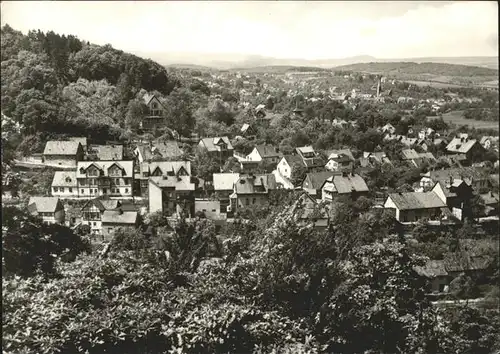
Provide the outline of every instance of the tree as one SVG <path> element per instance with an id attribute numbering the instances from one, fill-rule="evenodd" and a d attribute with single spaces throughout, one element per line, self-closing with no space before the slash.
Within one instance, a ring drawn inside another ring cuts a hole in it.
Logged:
<path id="1" fill-rule="evenodd" d="M 147 113 L 147 108 L 144 103 L 136 99 L 128 101 L 127 111 L 125 119 L 125 126 L 132 130 L 137 130 L 140 124 Z"/>
<path id="2" fill-rule="evenodd" d="M 190 137 L 195 125 L 195 119 L 193 116 L 193 109 L 192 105 L 193 101 L 192 97 L 189 91 L 184 89 L 175 89 L 169 96 L 165 105 L 164 115 L 168 126 L 175 130 L 183 136 Z"/>
<path id="3" fill-rule="evenodd" d="M 2 275 L 11 275 L 32 276 L 36 274 L 50 275 L 56 272 L 55 263 L 58 258 L 66 261 L 71 261 L 79 254 L 90 250 L 89 244 L 65 226 L 44 224 L 41 219 L 32 216 L 25 211 L 12 207 L 2 207 L 2 224 L 3 228 L 2 237 Z"/>
<path id="4" fill-rule="evenodd" d="M 298 186 L 303 182 L 305 177 L 306 177 L 307 172 L 307 168 L 305 167 L 303 163 L 295 162 L 291 167 L 291 172 L 292 170 L 291 177 L 291 181 L 294 186 Z"/>

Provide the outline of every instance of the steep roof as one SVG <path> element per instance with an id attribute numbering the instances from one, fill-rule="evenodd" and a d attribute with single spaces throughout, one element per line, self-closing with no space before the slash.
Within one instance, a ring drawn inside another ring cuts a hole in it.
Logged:
<path id="1" fill-rule="evenodd" d="M 183 167 L 190 176 L 191 174 L 191 161 L 153 161 L 151 162 L 144 162 L 140 164 L 141 176 L 138 176 L 138 178 L 143 178 L 142 173 L 147 172 L 150 174 L 152 173 L 159 167 L 163 174 L 167 174 L 173 171 L 176 175 L 182 167 Z"/>
<path id="2" fill-rule="evenodd" d="M 30 197 L 28 204 L 30 206 L 34 204 L 36 207 L 35 211 L 40 212 L 47 212 L 51 213 L 55 212 L 60 204 L 59 199 L 60 198 L 54 197 Z"/>
<path id="3" fill-rule="evenodd" d="M 154 142 L 150 144 L 141 144 L 136 147 L 139 152 L 144 160 L 151 160 L 153 157 L 158 156 L 164 158 L 173 158 L 180 157 L 183 153 L 176 141 L 164 141 L 160 142 Z"/>
<path id="4" fill-rule="evenodd" d="M 319 171 L 321 172 L 317 172 L 307 173 L 305 178 L 304 181 L 308 181 L 309 182 L 309 186 L 308 188 L 317 190 L 321 188 L 323 184 L 327 179 L 335 174 L 335 172 L 329 171 Z"/>
<path id="5" fill-rule="evenodd" d="M 172 176 L 160 176 L 158 177 L 150 177 L 149 179 L 150 183 L 154 183 L 156 185 L 161 188 L 174 188 L 180 191 L 195 191 L 195 184 L 191 182 L 191 176 L 178 176 L 180 177 Z"/>
<path id="6" fill-rule="evenodd" d="M 108 170 L 112 165 L 116 165 L 120 167 L 125 173 L 125 177 L 129 178 L 133 178 L 133 161 L 120 161 L 79 161 L 77 165 L 76 174 L 76 178 L 83 178 L 87 176 L 85 170 L 91 165 L 95 166 L 104 172 L 104 176 L 108 176 Z"/>
<path id="7" fill-rule="evenodd" d="M 283 157 L 286 161 L 289 166 L 293 166 L 293 164 L 298 164 L 305 165 L 302 159 L 299 155 L 284 155 Z"/>
<path id="8" fill-rule="evenodd" d="M 239 174 L 237 173 L 214 173 L 213 176 L 213 182 L 214 190 L 216 191 L 233 190 L 233 186 L 235 182 L 239 179 Z"/>
<path id="9" fill-rule="evenodd" d="M 71 141 L 79 142 L 82 146 L 82 147 L 86 147 L 87 145 L 87 138 L 85 137 L 69 137 L 71 138 L 67 138 Z"/>
<path id="10" fill-rule="evenodd" d="M 270 145 L 257 145 L 255 148 L 259 154 L 262 158 L 276 157 L 280 155 L 279 154 L 274 146 Z"/>
<path id="11" fill-rule="evenodd" d="M 109 210 L 105 210 L 102 215 L 101 219 L 102 223 L 107 223 L 134 225 L 137 222 L 138 214 L 136 211 L 131 211 Z"/>
<path id="12" fill-rule="evenodd" d="M 227 146 L 228 151 L 233 149 L 233 148 L 229 139 L 226 135 L 222 137 L 205 138 L 201 139 L 201 140 L 208 151 L 211 152 L 220 151 L 220 147 L 216 145 L 216 144 L 222 140 Z"/>
<path id="13" fill-rule="evenodd" d="M 267 194 L 271 190 L 276 189 L 277 184 L 276 183 L 275 176 L 272 174 L 262 174 L 258 175 L 243 175 L 235 182 L 234 187 L 236 194 Z"/>
<path id="14" fill-rule="evenodd" d="M 446 207 L 446 204 L 439 198 L 435 192 L 431 191 L 429 192 L 416 192 L 396 193 L 392 193 L 388 196 L 400 210 L 409 210 L 422 209 L 437 208 Z"/>
<path id="15" fill-rule="evenodd" d="M 52 186 L 55 187 L 77 187 L 77 181 L 75 171 L 55 171 L 54 177 L 52 182 Z"/>
<path id="16" fill-rule="evenodd" d="M 81 144 L 75 141 L 56 141 L 52 140 L 47 142 L 43 154 L 46 155 L 59 155 L 74 156 L 78 153 L 78 148 Z"/>
<path id="17" fill-rule="evenodd" d="M 92 144 L 91 149 L 95 151 L 97 156 L 98 160 L 123 160 L 123 145 L 93 145 Z"/>

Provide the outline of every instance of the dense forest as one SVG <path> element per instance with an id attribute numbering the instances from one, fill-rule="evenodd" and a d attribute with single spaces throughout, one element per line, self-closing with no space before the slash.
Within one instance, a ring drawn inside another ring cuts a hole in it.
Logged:
<path id="1" fill-rule="evenodd" d="M 117 139 L 130 133 L 130 127 L 126 120 L 133 121 L 132 115 L 138 110 L 129 103 L 146 92 L 157 92 L 166 96 L 181 85 L 180 81 L 168 73 L 165 68 L 154 62 L 114 49 L 110 45 L 100 46 L 91 44 L 72 36 L 59 35 L 52 32 L 30 31 L 26 36 L 6 25 L 1 30 L 1 79 L 2 113 L 21 124 L 23 135 L 33 140 L 33 136 L 45 137 L 49 134 L 71 134 L 75 132 L 88 136 L 96 140 Z"/>

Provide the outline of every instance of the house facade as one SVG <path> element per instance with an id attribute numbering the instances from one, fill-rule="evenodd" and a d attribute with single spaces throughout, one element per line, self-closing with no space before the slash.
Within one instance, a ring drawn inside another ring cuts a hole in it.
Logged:
<path id="1" fill-rule="evenodd" d="M 326 179 L 323 183 L 321 187 L 321 198 L 323 201 L 330 202 L 334 200 L 336 196 L 343 195 L 349 195 L 356 198 L 360 196 L 367 195 L 369 191 L 369 189 L 365 181 L 360 175 L 351 173 L 344 172 L 339 175 L 334 175 Z"/>
<path id="2" fill-rule="evenodd" d="M 172 176 L 170 177 L 185 176 L 191 176 L 191 161 L 157 161 L 153 162 L 144 162 L 136 165 L 134 176 L 134 194 L 144 197 L 148 196 L 149 177 Z"/>
<path id="3" fill-rule="evenodd" d="M 165 175 L 159 176 L 150 177 L 148 181 L 149 210 L 150 214 L 159 211 L 171 216 L 180 214 L 183 212 L 189 215 L 194 215 L 194 192 L 196 187 L 194 183 L 191 182 L 191 176 L 172 176 Z"/>
<path id="4" fill-rule="evenodd" d="M 335 174 L 335 172 L 329 171 L 322 171 L 320 172 L 313 172 L 307 173 L 302 183 L 302 189 L 314 198 L 318 199 L 322 199 L 322 186 L 324 182 Z"/>
<path id="5" fill-rule="evenodd" d="M 102 235 L 104 240 L 111 241 L 114 234 L 117 229 L 128 229 L 132 230 L 136 229 L 139 225 L 139 215 L 137 211 L 124 211 L 120 208 L 114 210 L 105 210 L 102 214 L 101 222 L 102 226 Z"/>
<path id="6" fill-rule="evenodd" d="M 233 212 L 243 208 L 261 205 L 261 206 L 268 205 L 269 201 L 269 194 L 271 190 L 275 190 L 277 186 L 274 174 L 264 174 L 262 175 L 243 175 L 235 182 L 233 192 L 230 197 L 230 206 L 228 212 Z"/>
<path id="7" fill-rule="evenodd" d="M 277 165 L 277 170 L 280 174 L 282 176 L 288 179 L 289 181 L 292 177 L 294 168 L 299 165 L 304 166 L 304 164 L 302 158 L 298 155 L 284 155 L 280 160 Z"/>
<path id="8" fill-rule="evenodd" d="M 442 214 L 442 208 L 447 208 L 446 204 L 435 192 L 432 191 L 428 192 L 390 193 L 384 204 L 385 209 L 395 209 L 395 217 L 399 222 L 406 223 L 413 223 L 423 219 L 437 220 L 441 220 Z"/>
<path id="9" fill-rule="evenodd" d="M 147 94 L 143 96 L 144 103 L 148 109 L 148 113 L 143 119 L 141 123 L 141 128 L 144 130 L 150 131 L 160 127 L 163 125 L 163 114 L 164 108 L 162 104 L 158 98 L 154 95 Z"/>
<path id="10" fill-rule="evenodd" d="M 100 196 L 106 196 L 128 198 L 133 197 L 133 182 L 134 178 L 133 167 L 133 161 L 87 161 L 83 162 L 79 162 L 77 166 L 76 175 L 77 179 L 79 198 L 94 198 Z"/>
<path id="11" fill-rule="evenodd" d="M 55 171 L 53 180 L 51 186 L 51 192 L 52 196 L 62 198 L 78 198 L 78 188 L 76 176 L 75 171 Z"/>
<path id="12" fill-rule="evenodd" d="M 280 155 L 274 146 L 270 145 L 257 145 L 247 157 L 249 161 L 261 162 L 270 163 L 279 163 Z"/>
<path id="13" fill-rule="evenodd" d="M 223 137 L 205 138 L 200 140 L 198 144 L 198 149 L 207 153 L 213 157 L 223 160 L 233 156 L 233 152 L 234 150 L 230 141 L 228 137 L 224 136 Z"/>
<path id="14" fill-rule="evenodd" d="M 64 224 L 65 220 L 65 210 L 63 205 L 59 198 L 55 197 L 30 197 L 27 208 L 29 212 L 33 215 L 40 217 L 44 223 L 49 224 Z"/>

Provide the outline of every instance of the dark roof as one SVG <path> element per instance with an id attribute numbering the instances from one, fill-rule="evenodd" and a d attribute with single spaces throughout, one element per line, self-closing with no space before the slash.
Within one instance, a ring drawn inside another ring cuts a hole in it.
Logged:
<path id="1" fill-rule="evenodd" d="M 259 175 L 243 175 L 235 182 L 234 187 L 236 194 L 267 194 L 271 190 L 276 189 L 277 186 L 274 174 L 261 174 Z"/>
<path id="2" fill-rule="evenodd" d="M 484 180 L 488 178 L 486 174 L 485 175 L 485 170 L 475 167 L 464 167 L 460 168 L 456 168 L 429 171 L 425 175 L 435 182 L 442 181 L 447 181 L 451 178 L 463 179 L 464 178 L 472 178 L 475 180 Z"/>
<path id="3" fill-rule="evenodd" d="M 306 166 L 306 167 L 310 168 L 317 167 L 322 167 L 325 165 L 325 161 L 320 157 L 315 157 L 313 158 L 304 158 L 303 161 Z"/>
<path id="4" fill-rule="evenodd" d="M 123 145 L 92 145 L 90 150 L 94 150 L 96 153 L 98 160 L 123 160 Z"/>
<path id="5" fill-rule="evenodd" d="M 327 179 L 332 176 L 336 174 L 335 173 L 330 171 L 320 171 L 322 172 L 317 172 L 307 173 L 303 183 L 304 186 L 304 182 L 308 181 L 309 183 L 308 189 L 312 189 L 319 190 Z"/>
<path id="6" fill-rule="evenodd" d="M 323 184 L 329 183 L 331 185 L 325 187 L 332 191 L 342 194 L 350 193 L 355 192 L 365 192 L 370 191 L 366 183 L 362 177 L 357 174 L 348 174 L 346 175 L 335 175 L 328 178 Z"/>
<path id="7" fill-rule="evenodd" d="M 279 154 L 274 146 L 270 145 L 258 145 L 254 148 L 258 151 L 259 154 L 262 158 L 275 157 L 279 156 Z"/>
<path id="8" fill-rule="evenodd" d="M 289 166 L 293 166 L 293 164 L 299 164 L 304 165 L 304 163 L 302 159 L 299 155 L 285 155 L 284 158 L 288 164 Z"/>
<path id="9" fill-rule="evenodd" d="M 201 140 L 208 151 L 211 152 L 220 151 L 220 148 L 216 145 L 223 141 L 227 146 L 228 151 L 233 149 L 233 148 L 229 139 L 226 135 L 222 137 L 205 138 L 201 139 Z"/>
<path id="10" fill-rule="evenodd" d="M 146 144 L 138 145 L 137 148 L 144 160 L 150 160 L 154 157 L 171 158 L 176 158 L 182 156 L 183 152 L 176 141 L 163 141 L 159 142 L 154 142 L 150 144 Z"/>
<path id="11" fill-rule="evenodd" d="M 403 210 L 425 209 L 446 207 L 446 205 L 438 196 L 435 192 L 432 191 L 428 192 L 416 192 L 396 193 L 392 193 L 387 197 L 391 199 L 398 209 Z"/>

